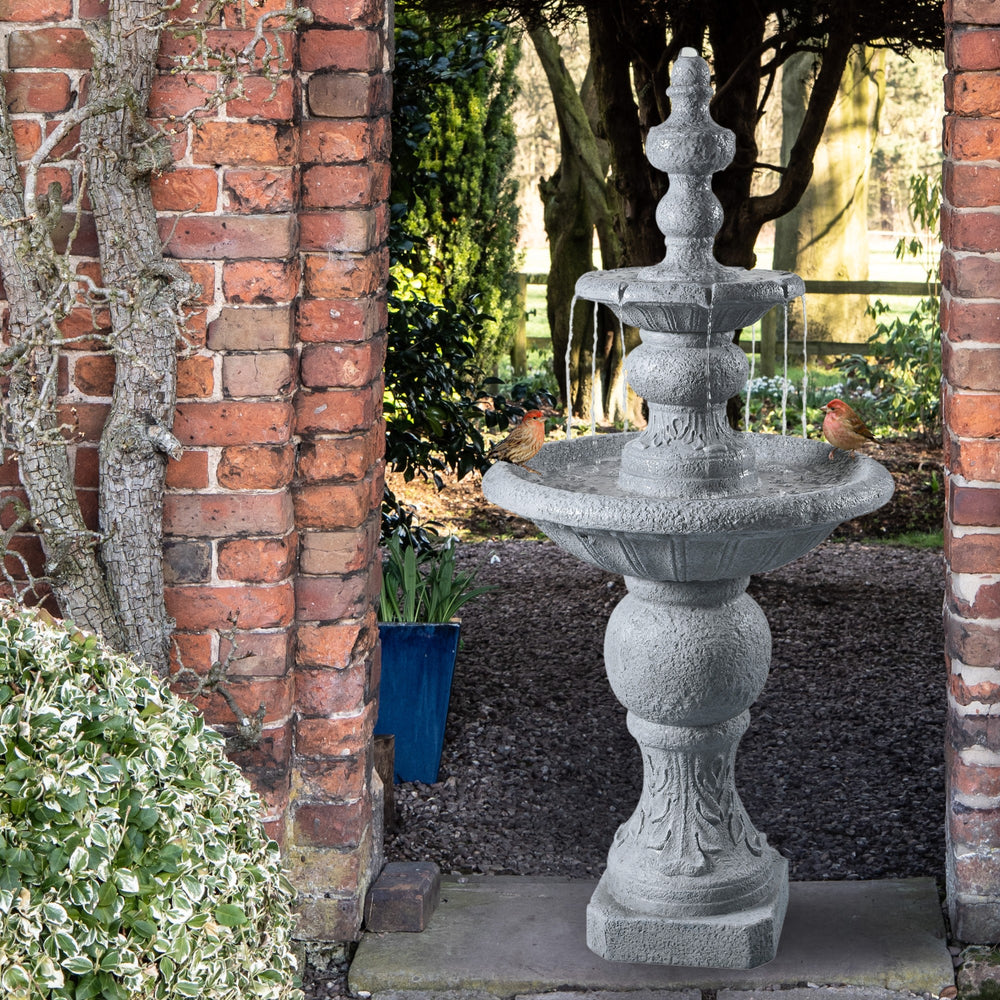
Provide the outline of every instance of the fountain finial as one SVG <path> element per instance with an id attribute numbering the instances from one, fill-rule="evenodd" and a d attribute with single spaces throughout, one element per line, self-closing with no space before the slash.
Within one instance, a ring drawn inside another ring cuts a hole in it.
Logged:
<path id="1" fill-rule="evenodd" d="M 723 210 L 711 187 L 713 174 L 729 165 L 735 153 L 735 137 L 732 131 L 721 126 L 712 119 L 709 108 L 712 94 L 708 64 L 690 47 L 685 47 L 676 59 L 667 93 L 671 100 L 671 114 L 662 124 L 651 129 L 647 137 L 646 156 L 653 166 L 669 175 L 671 185 L 656 209 L 656 222 L 665 239 L 666 253 L 662 263 L 641 269 L 640 276 L 647 279 L 696 276 L 700 279 L 722 280 L 729 269 L 715 261 L 713 250 L 715 236 L 723 223 Z"/>

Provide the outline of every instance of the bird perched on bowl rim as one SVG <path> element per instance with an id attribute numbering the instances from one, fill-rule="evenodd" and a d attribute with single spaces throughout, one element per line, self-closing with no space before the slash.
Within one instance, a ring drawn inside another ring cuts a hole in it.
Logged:
<path id="1" fill-rule="evenodd" d="M 534 409 L 526 412 L 521 421 L 504 439 L 493 446 L 488 453 L 487 458 L 519 465 L 529 471 L 539 475 L 537 470 L 531 468 L 525 464 L 537 454 L 543 445 L 545 436 L 545 414 L 540 410 Z"/>
<path id="2" fill-rule="evenodd" d="M 837 448 L 850 452 L 854 458 L 854 451 L 868 440 L 877 441 L 874 435 L 861 418 L 847 403 L 839 399 L 833 399 L 822 407 L 826 414 L 822 427 L 826 440 Z M 832 459 L 835 451 L 831 450 L 827 459 Z"/>

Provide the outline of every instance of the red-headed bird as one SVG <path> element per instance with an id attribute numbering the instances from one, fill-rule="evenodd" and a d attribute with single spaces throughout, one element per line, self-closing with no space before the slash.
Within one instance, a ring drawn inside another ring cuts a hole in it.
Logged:
<path id="1" fill-rule="evenodd" d="M 540 474 L 525 464 L 537 454 L 543 445 L 545 436 L 545 415 L 541 410 L 528 410 L 520 422 L 504 439 L 493 446 L 488 454 L 488 458 L 516 464 L 536 474 Z"/>
<path id="2" fill-rule="evenodd" d="M 829 402 L 822 408 L 826 413 L 822 427 L 825 438 L 835 447 L 852 453 L 868 440 L 876 441 L 875 437 L 858 414 L 846 403 L 838 398 Z M 828 457 L 832 460 L 834 453 L 832 449 Z"/>

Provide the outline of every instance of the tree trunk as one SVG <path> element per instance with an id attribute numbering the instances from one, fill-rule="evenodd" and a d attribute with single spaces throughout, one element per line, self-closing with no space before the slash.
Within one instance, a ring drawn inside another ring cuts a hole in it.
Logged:
<path id="1" fill-rule="evenodd" d="M 93 117 L 84 123 L 81 136 L 86 154 L 104 285 L 116 289 L 110 305 L 113 332 L 109 341 L 117 368 L 111 409 L 99 446 L 102 557 L 128 646 L 161 675 L 167 673 L 171 623 L 164 607 L 162 564 L 162 521 L 166 454 L 178 459 L 183 449 L 171 433 L 176 397 L 176 346 L 182 331 L 181 303 L 193 292 L 190 281 L 179 267 L 164 260 L 149 185 L 150 172 L 170 165 L 170 147 L 147 126 L 146 115 L 159 44 L 162 4 L 157 0 L 112 0 L 107 25 L 97 37 L 90 100 L 100 100 L 125 86 L 128 102 L 120 112 Z"/>
<path id="2" fill-rule="evenodd" d="M 776 220 L 774 267 L 796 272 L 805 279 L 842 280 L 865 280 L 869 277 L 868 226 L 868 175 L 884 92 L 884 50 L 854 50 L 848 60 L 838 97 L 830 113 L 828 125 L 815 156 L 813 179 L 796 208 Z M 867 297 L 863 295 L 809 295 L 808 340 L 864 343 L 874 332 L 874 321 L 866 315 Z M 805 52 L 788 61 L 783 68 L 782 91 L 783 129 L 783 158 L 787 156 L 804 114 L 815 56 Z M 801 316 L 793 311 L 789 318 L 790 330 L 801 336 Z"/>
<path id="3" fill-rule="evenodd" d="M 554 176 L 540 185 L 550 249 L 550 267 L 547 291 L 547 306 L 557 379 L 564 399 L 577 415 L 588 421 L 593 408 L 597 421 L 613 418 L 615 404 L 609 394 L 622 378 L 622 359 L 617 336 L 617 325 L 604 309 L 598 313 L 597 362 L 594 366 L 594 320 L 592 307 L 583 301 L 570 310 L 577 278 L 594 268 L 593 243 L 596 228 L 605 268 L 620 265 L 621 251 L 612 222 L 605 177 L 606 165 L 583 100 L 563 62 L 557 40 L 543 25 L 529 32 L 550 85 L 556 109 L 560 138 L 560 165 Z M 566 351 L 570 350 L 570 386 L 566 385 Z M 571 311 L 573 315 L 572 344 L 569 336 Z"/>
<path id="4" fill-rule="evenodd" d="M 122 646 L 122 635 L 95 551 L 96 539 L 85 523 L 76 496 L 66 443 L 60 431 L 56 402 L 60 335 L 58 325 L 76 302 L 76 289 L 69 266 L 54 249 L 47 221 L 33 198 L 27 199 L 18 166 L 4 83 L 0 79 L 0 264 L 9 305 L 8 326 L 11 346 L 3 353 L 9 380 L 3 445 L 14 450 L 30 513 L 44 550 L 46 579 L 63 614 L 82 628 L 103 634 L 113 645 Z M 61 202 L 52 191 L 54 214 L 61 214 Z"/>

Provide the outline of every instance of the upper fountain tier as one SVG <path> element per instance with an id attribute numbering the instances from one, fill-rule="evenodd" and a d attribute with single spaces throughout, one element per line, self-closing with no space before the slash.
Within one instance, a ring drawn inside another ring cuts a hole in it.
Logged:
<path id="1" fill-rule="evenodd" d="M 670 188 L 657 206 L 656 221 L 665 238 L 665 259 L 657 265 L 591 272 L 580 277 L 575 288 L 580 297 L 607 305 L 629 325 L 660 332 L 730 331 L 752 324 L 773 307 L 803 295 L 804 285 L 799 276 L 786 272 L 752 270 L 722 265 L 714 258 L 713 243 L 723 221 L 723 210 L 711 187 L 712 175 L 732 162 L 735 148 L 735 135 L 712 120 L 708 107 L 712 95 L 708 64 L 690 48 L 684 48 L 675 62 L 670 83 L 671 114 L 666 121 L 648 132 L 646 156 L 653 166 L 669 174 Z"/>

